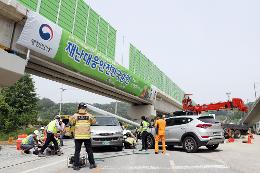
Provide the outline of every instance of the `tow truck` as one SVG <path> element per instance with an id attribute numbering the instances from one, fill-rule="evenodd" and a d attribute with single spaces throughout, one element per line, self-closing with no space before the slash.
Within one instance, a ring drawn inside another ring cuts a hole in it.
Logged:
<path id="1" fill-rule="evenodd" d="M 233 98 L 230 100 L 224 102 L 212 103 L 208 104 L 204 104 L 200 105 L 201 104 L 194 105 L 191 98 L 189 96 L 193 94 L 185 94 L 183 99 L 182 101 L 183 111 L 188 112 L 193 112 L 193 113 L 198 115 L 202 113 L 203 112 L 213 111 L 226 110 L 232 110 L 236 109 L 242 112 L 247 113 L 248 111 L 248 107 L 246 106 L 241 98 Z M 246 135 L 249 128 L 249 127 L 245 125 L 229 124 L 222 123 L 222 127 L 223 127 L 225 133 L 225 137 L 227 137 L 228 136 L 227 131 L 227 129 L 231 129 L 231 133 L 232 137 L 236 138 L 240 138 L 242 134 L 243 135 Z"/>

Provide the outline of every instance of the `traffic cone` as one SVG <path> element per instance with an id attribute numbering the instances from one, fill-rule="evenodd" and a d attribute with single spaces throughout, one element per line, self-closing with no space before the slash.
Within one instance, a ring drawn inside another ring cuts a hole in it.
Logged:
<path id="1" fill-rule="evenodd" d="M 230 137 L 228 140 L 229 143 L 233 143 L 235 141 L 234 138 Z"/>
<path id="2" fill-rule="evenodd" d="M 232 138 L 231 129 L 229 128 L 227 129 L 228 133 L 228 138 L 229 136 L 228 141 L 228 143 L 233 143 L 235 141 L 233 137 Z"/>
<path id="3" fill-rule="evenodd" d="M 252 135 L 248 134 L 248 139 L 247 144 L 252 144 L 251 136 Z"/>

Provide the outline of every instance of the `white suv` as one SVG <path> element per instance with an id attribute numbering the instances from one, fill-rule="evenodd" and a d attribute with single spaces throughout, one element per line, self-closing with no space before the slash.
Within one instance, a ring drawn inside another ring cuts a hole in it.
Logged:
<path id="1" fill-rule="evenodd" d="M 219 145 L 219 143 L 224 143 L 224 132 L 222 126 L 221 128 L 221 123 L 217 122 L 212 116 L 187 115 L 186 115 L 176 116 L 166 118 L 166 125 L 167 123 L 166 132 L 166 143 L 167 147 L 171 148 L 175 145 L 183 146 L 184 149 L 189 153 L 197 151 L 200 146 L 206 146 L 210 150 L 215 150 Z M 153 128 L 151 132 L 155 136 L 155 131 Z"/>

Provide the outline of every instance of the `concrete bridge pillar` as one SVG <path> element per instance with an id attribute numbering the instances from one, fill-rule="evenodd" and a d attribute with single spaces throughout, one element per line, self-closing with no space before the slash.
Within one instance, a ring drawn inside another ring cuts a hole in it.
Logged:
<path id="1" fill-rule="evenodd" d="M 12 85 L 21 78 L 24 74 L 26 64 L 26 60 L 23 59 L 13 54 L 8 53 L 0 49 L 0 88 L 5 87 L 11 86 Z"/>
<path id="2" fill-rule="evenodd" d="M 151 118 L 156 116 L 156 110 L 155 110 L 153 105 L 131 105 L 128 111 L 128 116 L 132 117 L 134 119 L 138 119 L 138 121 L 141 117 L 142 116 L 150 117 Z"/>

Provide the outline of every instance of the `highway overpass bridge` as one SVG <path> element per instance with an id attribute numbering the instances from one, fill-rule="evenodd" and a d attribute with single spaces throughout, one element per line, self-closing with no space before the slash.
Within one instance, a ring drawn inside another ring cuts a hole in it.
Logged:
<path id="1" fill-rule="evenodd" d="M 260 121 L 260 96 L 255 102 L 252 108 L 243 120 L 242 123 L 247 125 L 251 126 L 255 124 Z"/>
<path id="2" fill-rule="evenodd" d="M 139 117 L 143 115 L 155 115 L 156 111 L 168 113 L 181 109 L 181 102 L 184 92 L 142 54 L 140 50 L 129 44 L 130 60 L 130 68 L 128 69 L 115 62 L 116 30 L 90 7 L 82 0 L 59 0 L 55 1 L 51 0 L 0 0 L 0 23 L 1 27 L 0 36 L 0 65 L 0 87 L 9 86 L 19 79 L 25 72 L 56 81 L 105 96 L 132 104 L 128 115 L 135 117 Z"/>

